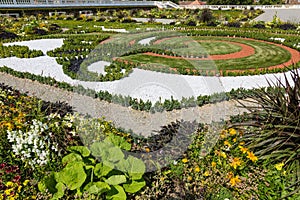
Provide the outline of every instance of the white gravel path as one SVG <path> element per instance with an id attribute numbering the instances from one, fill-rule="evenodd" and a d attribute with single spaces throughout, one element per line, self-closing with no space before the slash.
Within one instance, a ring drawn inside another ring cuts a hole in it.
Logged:
<path id="1" fill-rule="evenodd" d="M 149 37 L 151 38 L 146 38 L 139 41 L 138 40 L 138 44 L 145 45 L 149 45 L 151 41 L 155 39 L 157 37 Z"/>
<path id="2" fill-rule="evenodd" d="M 41 50 L 46 56 L 46 52 L 62 46 L 63 44 L 63 39 L 41 39 L 37 40 L 25 41 L 20 42 L 16 42 L 3 44 L 5 46 L 11 45 L 15 45 L 28 46 L 31 50 L 35 49 L 36 50 Z"/>
<path id="3" fill-rule="evenodd" d="M 136 98 L 140 98 L 144 100 L 148 100 L 155 102 L 160 99 L 168 99 L 172 96 L 176 99 L 180 99 L 183 97 L 187 97 L 212 94 L 216 92 L 228 91 L 242 87 L 249 89 L 268 85 L 265 78 L 275 81 L 275 77 L 283 78 L 283 73 L 272 75 L 274 74 L 250 76 L 230 77 L 211 77 L 168 74 L 138 69 L 134 69 L 132 73 L 127 77 L 117 81 L 109 82 L 88 82 L 73 80 L 63 73 L 62 67 L 56 63 L 55 59 L 47 56 L 41 56 L 43 57 L 24 59 L 14 57 L 1 59 L 0 60 L 0 66 L 6 66 L 18 71 L 29 72 L 38 75 L 49 76 L 54 78 L 59 81 L 64 81 L 73 85 L 81 84 L 86 88 L 107 91 L 114 94 L 128 95 Z M 51 49 L 61 46 L 63 41 L 62 39 L 51 39 L 51 43 L 48 39 L 46 40 L 39 40 L 22 42 L 18 42 L 19 45 L 26 45 L 33 49 L 39 49 L 45 52 Z M 93 64 L 89 69 L 94 70 L 95 68 Z M 103 72 L 100 66 L 98 72 Z M 103 61 L 99 63 L 105 64 Z"/>
<path id="4" fill-rule="evenodd" d="M 92 72 L 97 72 L 95 73 L 106 75 L 107 73 L 105 71 L 105 67 L 111 64 L 109 63 L 111 62 L 103 61 L 99 61 L 97 62 L 96 62 L 88 66 L 88 70 Z"/>
<path id="5" fill-rule="evenodd" d="M 174 22 L 177 20 L 173 19 L 164 19 L 154 18 L 153 20 L 156 22 L 164 24 L 171 24 L 169 23 Z M 140 22 L 145 23 L 149 21 L 149 18 L 133 18 L 131 19 L 138 21 L 136 22 Z"/>
<path id="6" fill-rule="evenodd" d="M 296 23 L 300 23 L 300 9 L 263 9 L 264 13 L 259 16 L 253 20 L 258 21 L 263 21 L 268 22 L 272 21 L 276 13 L 277 15 L 281 20 L 285 22 Z"/>

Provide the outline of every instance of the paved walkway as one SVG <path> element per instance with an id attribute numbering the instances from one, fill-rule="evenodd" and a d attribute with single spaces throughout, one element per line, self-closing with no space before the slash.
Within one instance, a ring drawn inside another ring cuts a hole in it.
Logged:
<path id="1" fill-rule="evenodd" d="M 263 14 L 262 14 L 253 20 L 258 21 L 263 21 L 268 22 L 272 21 L 274 16 L 277 14 L 277 15 L 282 21 L 287 22 L 296 23 L 300 23 L 300 9 L 265 9 Z"/>
<path id="2" fill-rule="evenodd" d="M 46 101 L 57 102 L 57 101 L 66 102 L 73 106 L 77 112 L 84 114 L 89 114 L 93 117 L 103 117 L 114 122 L 117 127 L 121 127 L 127 130 L 131 129 L 136 134 L 145 136 L 149 136 L 152 132 L 152 130 L 159 130 L 161 126 L 166 125 L 173 121 L 182 119 L 188 121 L 195 121 L 206 123 L 210 123 L 213 121 L 219 121 L 222 119 L 227 120 L 232 115 L 240 114 L 246 111 L 245 109 L 238 108 L 236 101 L 227 101 L 215 104 L 211 104 L 201 107 L 197 107 L 166 112 L 150 114 L 150 113 L 133 110 L 133 109 L 102 101 L 63 90 L 55 87 L 42 84 L 38 82 L 14 77 L 5 73 L 0 73 L 0 83 L 3 83 L 23 92 L 28 92 L 28 94 L 39 98 Z"/>

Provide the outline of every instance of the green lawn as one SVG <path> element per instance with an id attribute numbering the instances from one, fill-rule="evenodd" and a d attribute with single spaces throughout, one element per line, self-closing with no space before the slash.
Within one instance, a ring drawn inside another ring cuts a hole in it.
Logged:
<path id="1" fill-rule="evenodd" d="M 220 40 L 225 42 L 212 42 L 203 43 L 203 45 L 199 45 L 198 49 L 202 49 L 201 47 L 205 46 L 206 50 L 211 52 L 215 51 L 216 53 L 218 48 L 224 44 L 230 45 L 224 41 L 231 41 L 237 42 L 251 46 L 255 49 L 255 54 L 247 57 L 241 58 L 224 60 L 206 61 L 202 61 L 200 60 L 196 61 L 180 59 L 175 59 L 159 57 L 138 54 L 125 57 L 123 57 L 124 59 L 142 63 L 145 64 L 156 64 L 160 66 L 168 66 L 169 68 L 186 69 L 194 69 L 205 70 L 209 69 L 230 70 L 241 70 L 261 68 L 265 68 L 276 65 L 281 64 L 289 60 L 291 57 L 290 53 L 286 50 L 278 46 L 258 41 L 250 40 L 246 40 L 239 38 L 208 37 L 197 37 L 193 39 L 195 40 L 212 39 L 216 40 Z M 180 50 L 183 52 L 193 51 L 196 47 L 196 44 L 193 48 Z M 218 51 L 225 51 L 225 45 Z M 175 39 L 168 44 L 173 44 L 176 40 Z M 207 49 L 212 47 L 212 50 Z M 232 45 L 232 46 L 236 47 L 236 45 Z"/>
<path id="2" fill-rule="evenodd" d="M 180 55 L 187 55 L 200 56 L 204 54 L 215 55 L 219 55 L 232 53 L 240 51 L 242 49 L 239 45 L 231 44 L 225 41 L 220 41 L 210 37 L 195 38 L 194 40 L 188 37 L 182 37 L 178 38 L 171 38 L 167 40 L 160 42 L 162 43 L 157 44 L 157 46 L 169 46 L 173 45 L 175 48 L 170 50 Z M 188 45 L 188 48 L 176 48 L 176 44 L 183 44 Z"/>

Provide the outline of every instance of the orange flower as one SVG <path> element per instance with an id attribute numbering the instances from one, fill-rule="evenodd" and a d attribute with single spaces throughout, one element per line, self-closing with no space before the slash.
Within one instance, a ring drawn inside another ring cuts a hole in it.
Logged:
<path id="1" fill-rule="evenodd" d="M 240 145 L 241 146 L 238 146 L 240 149 L 244 154 L 248 152 L 248 148 L 246 148 Z"/>
<path id="2" fill-rule="evenodd" d="M 228 172 L 227 174 L 227 178 L 230 179 L 235 175 L 231 172 Z"/>
<path id="3" fill-rule="evenodd" d="M 237 183 L 241 182 L 241 181 L 238 176 L 237 174 L 237 176 L 230 179 L 230 182 L 231 186 L 235 186 Z"/>
<path id="4" fill-rule="evenodd" d="M 254 155 L 254 153 L 250 151 L 251 152 L 247 152 L 248 156 L 247 154 L 247 159 L 248 157 L 251 161 L 255 162 L 259 159 Z"/>
<path id="5" fill-rule="evenodd" d="M 224 145 L 229 147 L 229 149 L 232 145 L 226 140 L 225 142 L 224 140 Z"/>
<path id="6" fill-rule="evenodd" d="M 240 158 L 234 158 L 230 164 L 230 166 L 231 166 L 235 169 L 239 166 L 241 166 L 241 162 Z"/>

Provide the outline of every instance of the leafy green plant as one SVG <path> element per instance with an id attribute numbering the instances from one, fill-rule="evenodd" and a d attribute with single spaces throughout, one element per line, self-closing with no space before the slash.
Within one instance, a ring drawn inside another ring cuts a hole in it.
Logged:
<path id="1" fill-rule="evenodd" d="M 83 146 L 72 146 L 67 149 L 71 152 L 63 158 L 62 162 L 65 166 L 60 172 L 53 172 L 49 175 L 45 177 L 39 185 L 39 190 L 43 192 L 48 191 L 53 194 L 52 199 L 59 199 L 68 194 L 79 195 L 77 196 L 87 195 L 91 198 L 112 199 L 126 199 L 127 197 L 126 193 L 135 193 L 141 190 L 146 185 L 143 176 L 145 169 L 145 164 L 140 160 L 130 155 L 126 157 L 121 148 L 128 150 L 132 147 L 122 137 L 114 135 L 113 138 L 108 137 L 102 141 L 93 143 L 89 149 Z"/>
<path id="2" fill-rule="evenodd" d="M 294 182 L 295 186 L 298 186 L 296 192 L 300 190 L 299 184 L 300 182 L 300 136 L 299 132 L 300 116 L 300 111 L 299 107 L 300 103 L 300 76 L 298 70 L 293 70 L 291 73 L 291 78 L 289 81 L 287 75 L 285 75 L 285 81 L 278 79 L 277 87 L 271 87 L 267 90 L 263 89 L 256 90 L 251 94 L 245 95 L 250 98 L 249 102 L 257 104 L 259 106 L 247 106 L 242 104 L 243 107 L 248 109 L 251 113 L 251 117 L 248 130 L 245 135 L 244 140 L 248 142 L 250 148 L 255 149 L 255 152 L 259 155 L 261 159 L 270 160 L 271 163 L 283 163 L 288 172 L 292 172 L 294 175 Z M 273 83 L 269 82 L 270 87 Z"/>

